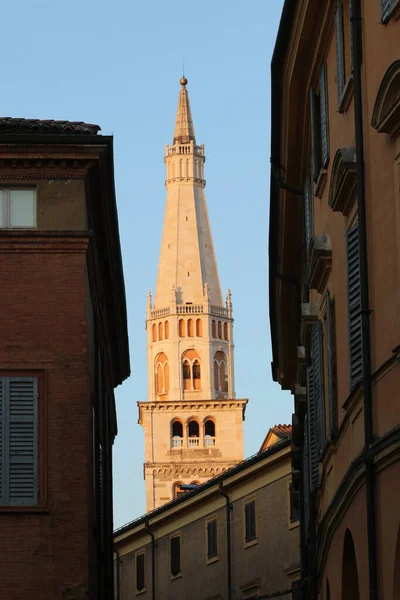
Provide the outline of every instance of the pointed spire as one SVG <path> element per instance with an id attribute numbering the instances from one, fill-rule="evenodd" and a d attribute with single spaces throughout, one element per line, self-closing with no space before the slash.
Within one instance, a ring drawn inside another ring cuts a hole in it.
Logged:
<path id="1" fill-rule="evenodd" d="M 188 93 L 186 87 L 188 80 L 183 76 L 180 81 L 181 85 L 181 89 L 179 95 L 175 129 L 173 143 L 188 143 L 192 140 L 195 144 L 195 135 Z"/>

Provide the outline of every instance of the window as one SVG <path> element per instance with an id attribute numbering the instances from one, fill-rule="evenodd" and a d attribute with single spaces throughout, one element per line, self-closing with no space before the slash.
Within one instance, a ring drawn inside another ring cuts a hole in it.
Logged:
<path id="1" fill-rule="evenodd" d="M 327 167 L 329 160 L 329 132 L 328 109 L 326 65 L 324 65 L 320 71 L 318 87 L 316 90 L 310 89 L 311 127 L 312 137 L 312 172 L 314 181 L 317 182 L 319 178 L 321 170 Z"/>
<path id="2" fill-rule="evenodd" d="M 183 436 L 183 426 L 181 422 L 177 420 L 175 420 L 172 425 L 172 433 L 173 437 L 178 437 L 182 438 Z"/>
<path id="3" fill-rule="evenodd" d="M 141 552 L 136 554 L 136 592 L 140 592 L 145 590 L 145 552 Z"/>
<path id="4" fill-rule="evenodd" d="M 343 112 L 347 109 L 349 101 L 351 97 L 353 79 L 351 75 L 353 68 L 351 23 L 350 18 L 351 4 L 351 0 L 338 0 L 335 16 L 336 61 L 337 67 L 336 79 L 337 83 L 339 112 Z"/>
<path id="5" fill-rule="evenodd" d="M 179 327 L 178 325 L 179 332 L 179 336 L 181 337 L 185 337 L 185 321 L 182 319 L 180 319 L 179 322 Z"/>
<path id="6" fill-rule="evenodd" d="M 153 324 L 152 327 L 152 341 L 155 342 L 157 341 L 157 328 L 156 324 Z"/>
<path id="7" fill-rule="evenodd" d="M 256 540 L 256 507 L 255 498 L 245 503 L 244 509 L 245 517 L 245 542 L 248 543 Z"/>
<path id="8" fill-rule="evenodd" d="M 218 338 L 221 339 L 222 339 L 222 324 L 220 320 L 218 323 Z"/>
<path id="9" fill-rule="evenodd" d="M 156 357 L 155 364 L 156 386 L 156 393 L 159 395 L 168 393 L 169 389 L 169 365 L 167 356 L 163 353 L 161 353 Z"/>
<path id="10" fill-rule="evenodd" d="M 186 493 L 186 491 L 181 489 L 180 488 L 180 487 L 182 483 L 181 481 L 177 482 L 173 485 L 173 499 L 175 499 L 179 497 L 181 495 Z"/>
<path id="11" fill-rule="evenodd" d="M 22 377 L 10 376 L 8 377 L 0 377 L 0 506 L 33 506 L 38 505 L 38 377 Z"/>
<path id="12" fill-rule="evenodd" d="M 299 519 L 299 496 L 300 494 L 293 481 L 289 485 L 289 494 L 290 508 L 289 506 L 290 514 L 290 523 L 296 523 Z"/>
<path id="13" fill-rule="evenodd" d="M 337 424 L 337 402 L 336 365 L 336 348 L 335 327 L 334 304 L 329 290 L 327 290 L 325 298 L 326 306 L 325 326 L 326 330 L 327 362 L 327 376 L 328 396 L 329 418 L 329 436 L 331 439 L 336 430 Z"/>
<path id="14" fill-rule="evenodd" d="M 170 538 L 170 556 L 171 562 L 170 566 L 171 576 L 175 577 L 181 574 L 181 539 L 179 534 Z"/>
<path id="15" fill-rule="evenodd" d="M 208 436 L 215 437 L 215 423 L 211 419 L 207 419 L 204 426 L 204 432 L 205 436 Z"/>
<path id="16" fill-rule="evenodd" d="M 198 360 L 195 360 L 193 364 L 193 385 L 194 389 L 201 389 L 201 369 L 200 364 Z"/>
<path id="17" fill-rule="evenodd" d="M 311 336 L 311 362 L 307 370 L 307 409 L 309 433 L 308 441 L 309 445 L 309 452 L 311 483 L 312 490 L 316 488 L 319 482 L 319 469 L 318 465 L 320 454 L 323 448 L 325 441 L 325 406 L 324 383 L 323 349 L 322 328 L 322 324 L 319 320 L 312 329 Z"/>
<path id="18" fill-rule="evenodd" d="M 224 339 L 227 340 L 228 340 L 228 325 L 225 321 L 224 326 Z"/>
<path id="19" fill-rule="evenodd" d="M 228 380 L 226 366 L 226 358 L 225 354 L 221 351 L 217 351 L 214 358 L 214 387 L 217 391 L 227 393 L 228 391 Z"/>
<path id="20" fill-rule="evenodd" d="M 202 321 L 201 319 L 197 319 L 196 322 L 196 336 L 198 337 L 202 337 Z"/>
<path id="21" fill-rule="evenodd" d="M 350 388 L 353 389 L 357 382 L 361 381 L 363 377 L 362 350 L 362 329 L 361 306 L 360 274 L 359 253 L 359 241 L 358 224 L 347 232 L 347 268 L 348 290 L 348 312 L 349 342 L 350 376 Z"/>
<path id="22" fill-rule="evenodd" d="M 217 557 L 218 553 L 217 542 L 217 519 L 212 517 L 207 523 L 207 560 L 209 560 Z"/>
<path id="23" fill-rule="evenodd" d="M 188 434 L 190 438 L 198 438 L 199 436 L 199 425 L 197 421 L 196 420 L 192 420 L 189 422 L 188 429 Z"/>
<path id="24" fill-rule="evenodd" d="M 337 77 L 338 102 L 339 106 L 341 105 L 343 97 L 345 82 L 345 64 L 344 41 L 344 11 L 343 2 L 340 0 L 337 5 L 335 16 L 335 27 L 336 49 L 337 71 L 336 79 Z"/>
<path id="25" fill-rule="evenodd" d="M 158 325 L 158 334 L 159 340 L 162 340 L 163 338 L 163 324 L 161 321 Z"/>
<path id="26" fill-rule="evenodd" d="M 381 2 L 381 20 L 383 24 L 387 23 L 394 12 L 395 8 L 400 6 L 399 0 L 380 0 Z"/>
<path id="27" fill-rule="evenodd" d="M 191 371 L 189 362 L 186 359 L 183 364 L 183 377 L 184 389 L 187 390 L 191 388 Z"/>
<path id="28" fill-rule="evenodd" d="M 164 335 L 165 339 L 168 339 L 169 337 L 169 322 L 167 321 L 165 321 L 164 326 Z"/>
<path id="29" fill-rule="evenodd" d="M 32 189 L 2 188 L 0 191 L 0 228 L 32 228 L 36 227 L 36 191 Z"/>
<path id="30" fill-rule="evenodd" d="M 217 337 L 216 334 L 216 322 L 214 319 L 212 322 L 212 335 L 215 339 Z"/>
<path id="31" fill-rule="evenodd" d="M 304 186 L 304 208 L 305 230 L 305 238 L 306 250 L 307 256 L 311 239 L 314 234 L 314 206 L 312 189 L 311 178 L 309 175 L 306 179 Z"/>
<path id="32" fill-rule="evenodd" d="M 187 326 L 187 333 L 189 337 L 193 337 L 194 335 L 194 326 L 193 321 L 192 319 L 188 319 Z"/>

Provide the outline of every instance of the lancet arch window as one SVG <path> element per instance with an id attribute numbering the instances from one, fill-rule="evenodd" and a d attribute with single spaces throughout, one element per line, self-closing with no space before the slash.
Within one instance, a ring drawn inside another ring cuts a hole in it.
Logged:
<path id="1" fill-rule="evenodd" d="M 193 319 L 188 319 L 187 324 L 187 331 L 188 337 L 193 337 L 194 335 L 194 326 Z"/>
<path id="2" fill-rule="evenodd" d="M 198 337 L 202 337 L 203 333 L 202 328 L 202 321 L 201 319 L 197 319 L 196 322 L 196 336 Z"/>
<path id="3" fill-rule="evenodd" d="M 217 337 L 216 328 L 216 322 L 214 319 L 212 322 L 212 334 L 213 338 L 216 338 Z"/>
<path id="4" fill-rule="evenodd" d="M 153 322 L 152 329 L 152 341 L 155 342 L 157 341 L 157 325 L 154 323 Z"/>
<path id="5" fill-rule="evenodd" d="M 223 351 L 219 351 L 215 353 L 214 362 L 214 387 L 216 391 L 226 393 L 228 392 L 228 382 L 227 361 L 226 356 Z"/>
<path id="6" fill-rule="evenodd" d="M 157 395 L 163 395 L 169 393 L 169 365 L 167 356 L 163 353 L 161 353 L 156 357 L 155 366 L 155 383 L 156 391 Z"/>
<path id="7" fill-rule="evenodd" d="M 222 324 L 220 320 L 218 323 L 218 338 L 221 339 L 222 339 Z"/>
<path id="8" fill-rule="evenodd" d="M 182 422 L 178 419 L 176 419 L 172 422 L 171 429 L 171 447 L 173 448 L 182 447 L 183 445 L 183 426 Z"/>
<path id="9" fill-rule="evenodd" d="M 224 331 L 224 339 L 227 340 L 228 340 L 228 324 L 225 322 L 223 327 Z"/>
<path id="10" fill-rule="evenodd" d="M 161 340 L 162 340 L 164 336 L 163 335 L 163 324 L 161 321 L 158 325 L 158 339 Z"/>
<path id="11" fill-rule="evenodd" d="M 164 326 L 164 335 L 165 339 L 168 339 L 169 337 L 169 321 L 165 321 Z"/>
<path id="12" fill-rule="evenodd" d="M 185 337 L 185 321 L 184 319 L 180 319 L 178 325 L 178 329 L 179 337 Z"/>
<path id="13" fill-rule="evenodd" d="M 183 389 L 188 391 L 193 390 L 201 390 L 201 363 L 199 354 L 194 350 L 192 349 L 185 352 L 182 358 L 182 369 Z"/>

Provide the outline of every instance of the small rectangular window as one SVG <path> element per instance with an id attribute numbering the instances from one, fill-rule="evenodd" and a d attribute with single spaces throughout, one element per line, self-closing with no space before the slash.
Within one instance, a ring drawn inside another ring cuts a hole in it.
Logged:
<path id="1" fill-rule="evenodd" d="M 145 556 L 144 551 L 140 553 L 136 554 L 136 591 L 139 592 L 145 590 Z"/>
<path id="2" fill-rule="evenodd" d="M 295 487 L 293 482 L 289 483 L 290 506 L 290 522 L 293 523 L 297 522 L 299 519 L 299 490 Z"/>
<path id="3" fill-rule="evenodd" d="M 36 227 L 36 192 L 34 189 L 22 188 L 4 188 L 0 190 L 0 227 L 5 228 L 32 228 Z"/>
<path id="4" fill-rule="evenodd" d="M 217 557 L 218 553 L 217 542 L 217 519 L 215 518 L 208 521 L 207 524 L 207 559 L 211 559 Z"/>
<path id="5" fill-rule="evenodd" d="M 170 563 L 171 576 L 178 576 L 181 572 L 181 540 L 180 535 L 176 535 L 178 536 L 171 537 L 170 542 L 171 564 Z"/>
<path id="6" fill-rule="evenodd" d="M 245 503 L 245 542 L 247 543 L 256 540 L 256 508 L 255 499 Z"/>

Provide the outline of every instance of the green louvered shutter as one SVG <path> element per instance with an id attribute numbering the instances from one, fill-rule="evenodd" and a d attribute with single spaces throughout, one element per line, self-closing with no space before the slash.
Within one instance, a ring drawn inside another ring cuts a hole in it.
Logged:
<path id="1" fill-rule="evenodd" d="M 320 94 L 319 98 L 320 104 L 320 117 L 321 139 L 322 167 L 324 168 L 329 164 L 329 127 L 328 106 L 327 83 L 327 69 L 325 64 L 320 71 L 319 82 Z"/>
<path id="2" fill-rule="evenodd" d="M 324 396 L 323 373 L 322 332 L 322 325 L 319 320 L 312 329 L 311 350 L 311 364 L 307 370 L 308 427 L 309 433 L 308 441 L 309 445 L 310 479 L 312 490 L 318 485 L 319 475 L 319 465 L 318 467 L 320 453 L 323 448 L 325 440 Z"/>
<path id="3" fill-rule="evenodd" d="M 310 466 L 309 467 L 308 438 L 309 436 L 307 414 L 304 419 L 304 431 L 303 454 L 303 485 L 304 523 L 305 531 L 308 532 L 309 522 L 309 506 L 310 484 L 309 472 Z"/>
<path id="4" fill-rule="evenodd" d="M 353 0 L 349 0 L 348 4 L 349 12 L 349 17 L 350 37 L 350 56 L 351 68 L 351 72 L 353 72 L 354 64 L 354 57 L 353 40 L 352 23 L 351 19 L 352 19 L 353 12 L 352 4 Z"/>
<path id="5" fill-rule="evenodd" d="M 327 348 L 327 364 L 328 393 L 329 415 L 329 435 L 331 438 L 337 426 L 337 398 L 336 394 L 337 390 L 336 385 L 336 354 L 334 308 L 334 304 L 329 291 L 329 289 L 326 294 L 326 326 Z"/>
<path id="6" fill-rule="evenodd" d="M 37 454 L 37 379 L 26 377 L 8 377 L 6 386 L 8 421 L 7 449 L 8 461 L 8 505 L 13 506 L 29 506 L 36 505 L 38 493 Z"/>
<path id="7" fill-rule="evenodd" d="M 4 407 L 4 378 L 0 378 L 0 506 L 4 505 L 3 496 L 5 488 L 5 483 L 3 479 L 5 474 L 4 461 L 5 454 L 3 444 L 5 437 L 3 430 L 5 426 Z"/>
<path id="8" fill-rule="evenodd" d="M 315 397 L 314 374 L 313 366 L 312 365 L 307 368 L 307 396 L 308 436 L 308 454 L 310 478 L 310 489 L 314 489 L 318 483 L 318 443 L 316 425 L 316 406 Z"/>
<path id="9" fill-rule="evenodd" d="M 311 178 L 309 175 L 306 179 L 304 186 L 304 207 L 305 229 L 305 233 L 306 253 L 307 255 L 310 242 L 314 234 L 314 225 L 313 220 L 314 216 L 313 205 L 313 201 L 311 187 Z"/>
<path id="10" fill-rule="evenodd" d="M 397 0 L 381 0 L 381 19 L 382 23 L 386 23 L 389 19 L 391 11 L 395 4 Z"/>
<path id="11" fill-rule="evenodd" d="M 321 135 L 320 122 L 321 118 L 320 111 L 320 100 L 318 95 L 311 87 L 310 92 L 310 102 L 311 124 L 312 152 L 312 176 L 314 181 L 317 182 L 321 168 Z"/>
<path id="12" fill-rule="evenodd" d="M 362 328 L 361 305 L 360 282 L 359 245 L 359 230 L 357 225 L 347 232 L 347 267 L 348 289 L 348 312 L 349 334 L 349 350 L 350 372 L 350 388 L 353 389 L 357 382 L 361 381 L 363 377 L 362 352 Z"/>
<path id="13" fill-rule="evenodd" d="M 344 45 L 343 18 L 343 6 L 342 1 L 339 1 L 335 13 L 335 30 L 336 48 L 337 70 L 337 79 L 338 101 L 339 106 L 342 100 L 345 83 L 345 68 Z"/>

